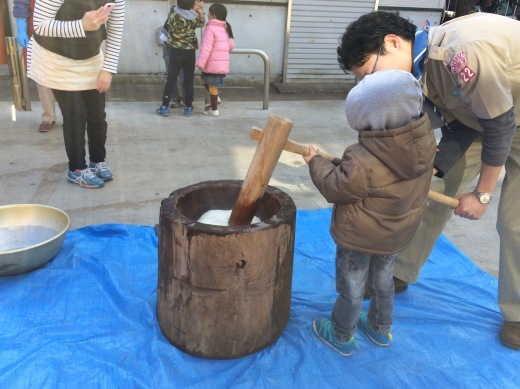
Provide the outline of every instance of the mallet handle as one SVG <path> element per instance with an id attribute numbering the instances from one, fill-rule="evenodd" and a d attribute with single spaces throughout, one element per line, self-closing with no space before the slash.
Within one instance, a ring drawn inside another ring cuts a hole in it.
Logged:
<path id="1" fill-rule="evenodd" d="M 288 139 L 283 149 L 287 151 L 291 152 L 305 156 L 309 155 L 309 147 L 306 145 Z M 317 154 L 326 159 L 338 166 L 341 162 L 341 158 L 337 158 L 327 153 L 317 149 Z M 262 140 L 263 134 L 263 130 L 257 127 L 253 127 L 250 133 L 251 139 L 258 141 Z"/>
<path id="2" fill-rule="evenodd" d="M 441 204 L 446 205 L 452 208 L 457 208 L 459 204 L 459 200 L 449 196 L 430 190 L 428 194 L 428 199 L 432 200 Z M 284 146 L 283 150 L 289 151 L 300 155 L 305 156 L 309 155 L 309 147 L 306 145 L 292 141 L 293 140 L 288 139 Z M 341 158 L 334 157 L 333 155 L 324 152 L 320 150 L 317 150 L 317 154 L 322 157 L 332 162 L 333 164 L 338 165 L 341 163 Z M 253 127 L 250 133 L 251 139 L 258 141 L 262 140 L 263 134 L 263 130 L 257 127 Z"/>

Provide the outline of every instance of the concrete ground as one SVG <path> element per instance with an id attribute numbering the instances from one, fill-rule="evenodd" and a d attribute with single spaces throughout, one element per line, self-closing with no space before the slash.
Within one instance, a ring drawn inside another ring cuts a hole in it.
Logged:
<path id="1" fill-rule="evenodd" d="M 123 223 L 154 226 L 158 221 L 161 200 L 177 189 L 206 180 L 244 179 L 254 153 L 257 143 L 249 139 L 249 132 L 254 125 L 263 129 L 269 115 L 276 114 L 292 119 L 294 125 L 289 138 L 304 144 L 312 143 L 323 151 L 340 156 L 346 146 L 356 142 L 356 133 L 348 127 L 343 108 L 345 93 L 311 93 L 307 90 L 281 94 L 271 88 L 268 111 L 262 109 L 263 87 L 226 87 L 222 89 L 221 117 L 214 118 L 203 115 L 203 90 L 199 85 L 195 90 L 194 115 L 190 118 L 183 117 L 181 109 L 172 109 L 168 118 L 155 115 L 162 92 L 162 85 L 115 84 L 107 97 L 107 119 L 109 126 L 107 146 L 107 162 L 114 172 L 114 179 L 101 189 L 89 190 L 67 183 L 65 176 L 67 161 L 63 143 L 61 116 L 58 112 L 58 126 L 48 133 L 38 133 L 37 128 L 40 122 L 41 109 L 35 87 L 31 88 L 32 112 L 15 112 L 12 108 L 9 81 L 0 78 L 0 132 L 1 138 L 0 167 L 0 205 L 30 203 L 46 204 L 63 210 L 71 217 L 73 229 L 89 225 L 108 223 Z M 445 235 L 479 267 L 496 277 L 498 270 L 499 242 L 495 227 L 497 201 L 493 201 L 488 212 L 480 222 L 453 217 L 445 230 Z M 315 209 L 329 206 L 312 184 L 303 157 L 283 151 L 270 183 L 291 195 L 299 209 Z"/>

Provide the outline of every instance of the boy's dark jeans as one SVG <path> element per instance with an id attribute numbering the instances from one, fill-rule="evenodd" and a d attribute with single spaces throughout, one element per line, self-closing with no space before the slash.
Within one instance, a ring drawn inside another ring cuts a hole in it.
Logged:
<path id="1" fill-rule="evenodd" d="M 382 334 L 389 332 L 392 322 L 392 315 L 394 295 L 393 272 L 393 264 L 397 254 L 389 255 L 377 255 L 357 252 L 337 247 L 336 254 L 336 289 L 339 294 L 331 315 L 336 338 L 342 342 L 348 340 L 357 331 L 357 324 L 361 310 L 366 282 L 371 294 L 371 299 L 368 317 L 373 329 Z"/>
<path id="2" fill-rule="evenodd" d="M 176 99 L 180 98 L 182 99 L 185 94 L 184 81 L 184 77 L 182 69 L 181 68 L 179 75 L 179 80 L 181 84 L 182 94 L 180 96 L 177 85 L 177 80 L 174 80 L 172 85 L 173 85 L 171 94 L 169 95 L 170 99 Z M 163 47 L 163 59 L 165 63 L 166 71 L 168 73 L 170 55 L 171 47 L 167 45 L 164 42 Z"/>
<path id="3" fill-rule="evenodd" d="M 195 50 L 179 49 L 171 47 L 170 51 L 169 64 L 167 74 L 167 81 L 163 93 L 163 101 L 162 105 L 167 106 L 169 105 L 171 98 L 170 94 L 182 68 L 184 79 L 184 102 L 186 107 L 192 107 L 194 92 L 193 81 L 194 83 L 195 59 Z"/>
<path id="4" fill-rule="evenodd" d="M 77 169 L 81 170 L 86 168 L 85 133 L 87 130 L 89 155 L 91 161 L 96 162 L 104 162 L 106 155 L 105 145 L 107 137 L 107 127 L 105 107 L 105 93 L 100 93 L 96 90 L 72 91 L 67 91 L 52 89 L 53 93 L 62 113 L 63 119 L 63 133 L 66 151 L 69 162 L 69 170 L 73 171 Z"/>

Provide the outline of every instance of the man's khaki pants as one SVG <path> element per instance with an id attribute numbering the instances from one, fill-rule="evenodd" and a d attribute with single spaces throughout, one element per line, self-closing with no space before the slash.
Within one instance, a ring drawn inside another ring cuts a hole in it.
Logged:
<path id="1" fill-rule="evenodd" d="M 51 89 L 43 86 L 39 84 L 37 84 L 38 93 L 40 102 L 42 106 L 43 112 L 41 117 L 43 121 L 51 123 L 56 121 L 55 106 L 55 98 Z"/>
<path id="2" fill-rule="evenodd" d="M 500 237 L 500 245 L 498 299 L 499 305 L 504 319 L 508 321 L 520 321 L 520 132 L 517 128 L 513 141 L 512 148 L 505 165 L 505 176 L 502 186 L 500 199 L 496 198 L 492 201 L 499 201 L 497 223 L 497 230 Z M 396 260 L 394 270 L 394 276 L 409 283 L 416 283 L 422 267 L 428 258 L 435 242 L 453 213 L 453 209 L 429 200 L 421 223 L 410 246 L 400 254 Z M 477 138 L 464 155 L 443 179 L 433 178 L 431 186 L 432 190 L 452 196 L 474 190 L 467 187 L 480 172 L 482 147 L 481 138 Z M 466 237 L 471 240 L 476 238 L 470 236 Z"/>

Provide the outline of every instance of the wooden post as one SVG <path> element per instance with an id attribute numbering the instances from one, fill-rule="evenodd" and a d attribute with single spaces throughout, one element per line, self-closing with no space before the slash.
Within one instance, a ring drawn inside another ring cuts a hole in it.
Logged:
<path id="1" fill-rule="evenodd" d="M 262 198 L 283 149 L 293 126 L 292 121 L 279 115 L 270 115 L 266 124 L 263 139 L 259 142 L 248 171 L 229 219 L 229 226 L 237 226 L 250 224 L 256 212 L 258 201 Z"/>

